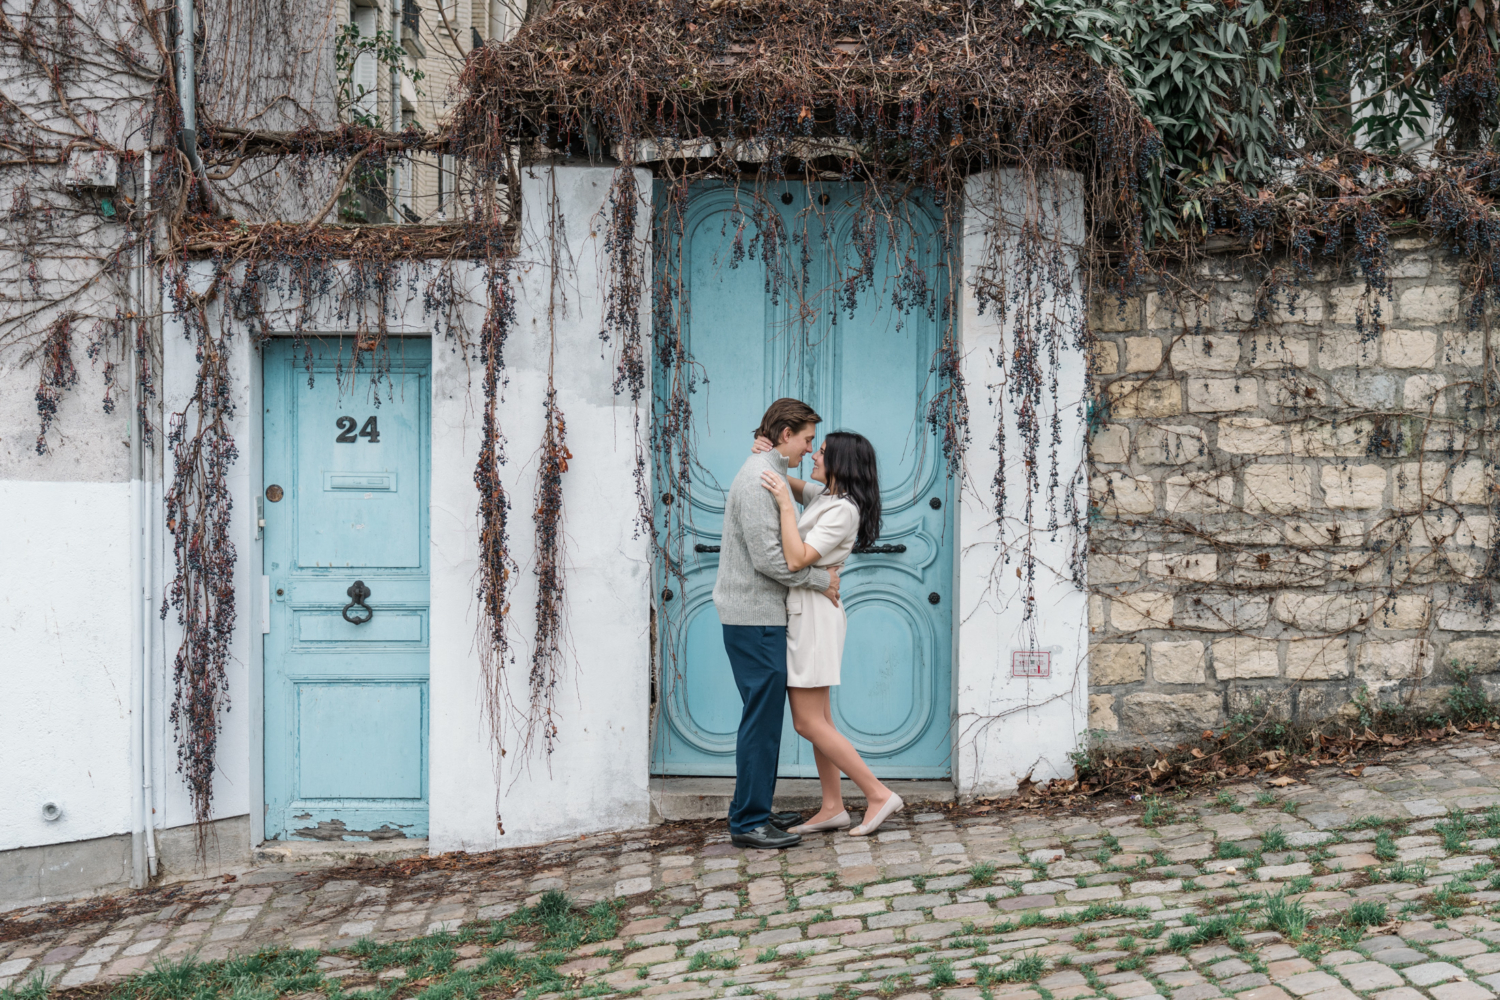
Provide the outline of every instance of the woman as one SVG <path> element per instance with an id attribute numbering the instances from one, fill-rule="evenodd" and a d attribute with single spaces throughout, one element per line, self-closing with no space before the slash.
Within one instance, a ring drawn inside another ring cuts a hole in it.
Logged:
<path id="1" fill-rule="evenodd" d="M 787 598 L 787 689 L 796 732 L 813 744 L 822 793 L 822 807 L 808 822 L 793 828 L 793 832 L 808 833 L 849 828 L 850 818 L 841 798 L 840 773 L 847 774 L 866 796 L 867 806 L 861 824 L 849 831 L 850 836 L 868 836 L 903 805 L 902 799 L 876 778 L 847 739 L 833 726 L 829 687 L 838 684 L 847 622 L 844 609 L 816 590 L 791 589 Z M 833 431 L 814 456 L 811 483 L 765 471 L 761 481 L 779 503 L 784 554 L 789 568 L 841 566 L 856 545 L 871 545 L 879 535 L 881 515 L 876 459 L 873 447 L 863 435 Z M 799 520 L 793 502 L 793 493 L 805 507 Z M 757 438 L 755 451 L 768 450 L 770 443 Z"/>

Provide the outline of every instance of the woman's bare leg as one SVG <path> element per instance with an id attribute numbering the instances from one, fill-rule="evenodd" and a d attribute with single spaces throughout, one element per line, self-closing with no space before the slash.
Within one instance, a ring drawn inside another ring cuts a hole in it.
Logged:
<path id="1" fill-rule="evenodd" d="M 842 800 L 841 773 L 837 765 L 814 745 L 814 756 L 820 783 L 821 803 L 819 811 L 805 823 L 825 822 L 846 810 Z M 792 701 L 795 728 L 797 718 L 797 701 Z M 789 699 L 793 689 L 788 687 Z M 794 689 L 801 691 L 818 689 Z"/>
<path id="2" fill-rule="evenodd" d="M 828 818 L 842 808 L 841 795 L 838 791 L 838 775 L 840 771 L 849 776 L 865 795 L 867 801 L 866 818 L 872 817 L 891 795 L 891 791 L 877 779 L 849 742 L 833 725 L 828 687 L 814 688 L 787 688 L 796 732 L 813 744 L 823 793 L 825 812 L 830 804 L 830 783 L 834 791 L 834 799 L 840 805 L 825 817 L 822 811 L 812 822 Z M 828 770 L 823 769 L 826 759 Z"/>
<path id="3" fill-rule="evenodd" d="M 842 797 L 841 781 L 842 771 L 814 744 L 814 754 L 821 787 L 822 803 L 818 818 L 814 822 L 830 818 L 845 810 Z M 824 719 L 832 726 L 831 709 L 831 697 L 823 698 Z M 823 689 L 826 694 L 828 688 Z"/>
<path id="4" fill-rule="evenodd" d="M 822 800 L 821 808 L 813 819 L 807 822 L 823 822 L 845 811 L 841 790 L 841 773 L 838 767 L 823 753 L 814 746 L 814 755 L 819 777 Z"/>

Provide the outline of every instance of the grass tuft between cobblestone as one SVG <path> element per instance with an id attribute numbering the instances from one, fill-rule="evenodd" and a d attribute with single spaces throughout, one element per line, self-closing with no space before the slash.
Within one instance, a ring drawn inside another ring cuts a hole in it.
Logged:
<path id="1" fill-rule="evenodd" d="M 589 984 L 558 971 L 574 948 L 613 937 L 620 925 L 617 904 L 601 900 L 585 910 L 576 909 L 563 893 L 549 890 L 532 907 L 523 907 L 506 919 L 418 938 L 382 944 L 363 938 L 342 951 L 267 949 L 252 954 L 218 961 L 159 961 L 148 970 L 109 986 L 89 986 L 62 991 L 71 996 L 119 1000 L 331 1000 L 357 996 L 364 1000 L 489 1000 L 496 997 L 533 997 L 541 993 L 564 991 L 576 998 L 616 992 L 602 983 Z M 45 1000 L 54 992 L 36 975 L 22 984 L 0 990 L 0 1000 Z M 455 968 L 459 949 L 481 941 L 496 946 L 466 968 Z M 734 968 L 734 959 L 699 953 L 689 970 Z M 329 959 L 347 958 L 352 969 L 331 969 Z"/>

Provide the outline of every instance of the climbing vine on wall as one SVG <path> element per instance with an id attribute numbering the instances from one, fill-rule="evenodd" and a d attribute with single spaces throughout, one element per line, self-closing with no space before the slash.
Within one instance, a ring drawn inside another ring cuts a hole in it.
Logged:
<path id="1" fill-rule="evenodd" d="M 479 626 L 478 647 L 482 670 L 482 698 L 499 786 L 499 762 L 504 750 L 502 737 L 507 711 L 505 668 L 509 653 L 509 590 L 515 561 L 510 548 L 509 523 L 511 503 L 500 474 L 506 461 L 505 440 L 498 416 L 504 381 L 506 339 L 514 324 L 515 306 L 509 283 L 510 272 L 504 261 L 489 261 L 484 276 L 488 302 L 478 339 L 478 358 L 483 399 L 480 449 L 473 478 L 479 498 L 478 578 Z"/>
<path id="2" fill-rule="evenodd" d="M 185 634 L 173 661 L 173 700 L 170 718 L 178 734 L 178 763 L 190 796 L 201 839 L 210 814 L 222 712 L 229 711 L 228 670 L 237 612 L 234 573 L 237 551 L 232 539 L 233 498 L 226 480 L 240 453 L 228 427 L 234 412 L 234 393 L 227 337 L 214 335 L 201 298 L 192 293 L 181 270 L 169 278 L 176 309 L 194 346 L 199 367 L 190 401 L 169 420 L 166 443 L 172 454 L 173 476 L 164 499 L 165 519 L 178 567 L 160 611 L 163 617 L 173 608 Z"/>
<path id="3" fill-rule="evenodd" d="M 36 392 L 37 408 L 41 424 L 35 448 L 38 455 L 47 454 L 46 434 L 56 418 L 62 394 L 77 385 L 78 373 L 72 358 L 72 332 L 76 314 L 66 313 L 55 321 L 44 337 L 33 358 L 41 372 Z"/>

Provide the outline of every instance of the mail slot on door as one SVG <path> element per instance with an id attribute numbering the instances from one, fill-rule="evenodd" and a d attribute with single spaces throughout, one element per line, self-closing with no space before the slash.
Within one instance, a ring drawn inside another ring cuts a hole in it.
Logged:
<path id="1" fill-rule="evenodd" d="M 366 492 L 381 491 L 396 492 L 396 473 L 364 474 L 338 473 L 325 473 L 325 491 L 341 491 L 345 490 Z"/>

